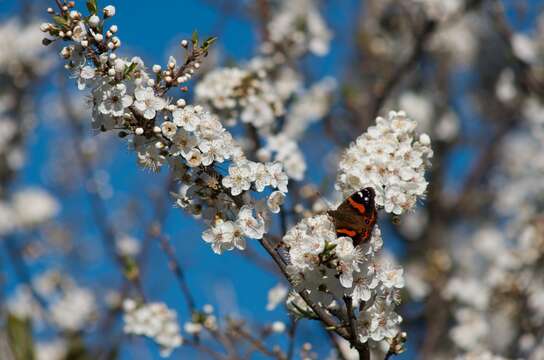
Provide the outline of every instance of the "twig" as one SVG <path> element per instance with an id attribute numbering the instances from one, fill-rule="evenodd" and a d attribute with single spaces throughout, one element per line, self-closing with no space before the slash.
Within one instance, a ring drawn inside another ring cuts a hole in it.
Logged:
<path id="1" fill-rule="evenodd" d="M 185 298 L 189 313 L 192 315 L 196 310 L 195 301 L 187 283 L 184 271 L 183 270 L 176 258 L 174 250 L 170 244 L 167 237 L 161 234 L 157 236 L 161 248 L 167 257 L 168 259 L 168 265 L 171 270 L 175 276 L 182 292 Z"/>
<path id="2" fill-rule="evenodd" d="M 327 327 L 331 329 L 344 338 L 348 340 L 350 339 L 348 331 L 339 325 L 335 319 L 330 315 L 319 305 L 314 303 L 310 298 L 307 292 L 303 291 L 298 291 L 299 294 Z M 276 263 L 286 278 L 290 281 L 286 265 L 280 255 L 275 251 L 274 247 L 270 244 L 266 238 L 259 240 L 259 241 Z"/>
<path id="3" fill-rule="evenodd" d="M 352 304 L 352 300 L 350 296 L 345 296 L 344 301 L 346 305 L 347 315 L 350 327 L 351 343 L 352 347 L 355 347 L 359 354 L 359 360 L 370 360 L 370 355 L 369 349 L 367 343 L 362 344 L 358 339 L 357 334 L 356 320 Z"/>
<path id="4" fill-rule="evenodd" d="M 249 333 L 241 326 L 237 324 L 232 324 L 231 331 L 236 335 L 237 335 L 250 343 L 254 348 L 258 350 L 265 355 L 280 360 L 287 360 L 286 356 L 281 351 L 277 351 L 268 349 L 262 341 L 256 338 Z"/>
<path id="5" fill-rule="evenodd" d="M 298 322 L 296 318 L 292 317 L 291 316 L 289 331 L 288 330 L 289 342 L 287 352 L 287 360 L 291 360 L 293 358 L 296 339 L 296 333 L 298 326 Z"/>

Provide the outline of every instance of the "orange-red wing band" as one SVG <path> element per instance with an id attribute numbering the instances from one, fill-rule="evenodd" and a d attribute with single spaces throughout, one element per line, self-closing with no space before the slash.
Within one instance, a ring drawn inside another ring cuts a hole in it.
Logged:
<path id="1" fill-rule="evenodd" d="M 348 203 L 360 213 L 363 214 L 365 214 L 366 210 L 365 206 L 362 204 L 358 203 L 350 197 L 346 200 L 348 200 Z"/>
<path id="2" fill-rule="evenodd" d="M 336 232 L 337 234 L 341 234 L 346 235 L 350 237 L 353 237 L 358 233 L 355 231 L 343 228 L 339 228 L 341 229 L 337 229 Z"/>

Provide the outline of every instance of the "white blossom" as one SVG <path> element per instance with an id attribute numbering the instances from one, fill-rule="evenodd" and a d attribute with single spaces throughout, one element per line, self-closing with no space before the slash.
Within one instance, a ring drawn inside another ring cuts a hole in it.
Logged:
<path id="1" fill-rule="evenodd" d="M 37 225 L 47 221 L 54 217 L 60 210 L 60 206 L 56 199 L 44 190 L 37 188 L 28 188 L 19 191 L 14 194 L 12 201 L 12 208 L 16 217 L 16 224 L 24 227 Z"/>
<path id="2" fill-rule="evenodd" d="M 50 307 L 51 315 L 54 321 L 63 329 L 71 331 L 77 331 L 85 328 L 96 310 L 95 298 L 92 292 L 87 289 L 73 286 L 65 289 L 63 296 Z"/>
<path id="3" fill-rule="evenodd" d="M 228 171 L 228 175 L 223 178 L 222 183 L 224 186 L 231 189 L 231 193 L 235 196 L 240 194 L 244 191 L 249 190 L 254 177 L 249 161 L 243 161 L 230 166 Z"/>
<path id="4" fill-rule="evenodd" d="M 275 309 L 282 301 L 284 301 L 288 293 L 288 288 L 283 285 L 284 284 L 279 283 L 268 291 L 268 302 L 266 306 L 266 310 L 271 311 Z"/>
<path id="5" fill-rule="evenodd" d="M 359 137 L 345 152 L 340 162 L 336 186 L 346 197 L 364 187 L 373 187 L 376 192 L 376 204 L 384 207 L 386 212 L 400 214 L 414 207 L 418 198 L 424 195 L 427 185 L 424 174 L 432 154 L 429 138 L 424 133 L 417 139 L 414 131 L 417 125 L 414 121 L 407 117 L 404 112 L 390 112 L 387 119 L 379 117 L 376 120 L 376 125 L 368 128 L 367 132 Z"/>
<path id="6" fill-rule="evenodd" d="M 220 254 L 226 250 L 230 250 L 237 248 L 241 250 L 245 249 L 245 240 L 242 235 L 241 231 L 235 223 L 231 221 L 226 221 L 224 222 L 220 222 L 204 232 L 202 236 L 204 241 L 211 244 L 213 250 L 216 254 Z"/>
<path id="7" fill-rule="evenodd" d="M 135 100 L 134 105 L 137 110 L 147 119 L 152 119 L 156 117 L 156 112 L 162 110 L 166 105 L 165 100 L 155 95 L 154 90 L 150 87 L 138 87 L 135 91 Z"/>
<path id="8" fill-rule="evenodd" d="M 131 299 L 127 299 L 123 302 L 124 318 L 124 333 L 145 336 L 154 340 L 160 347 L 160 356 L 167 357 L 178 347 L 182 345 L 183 341 L 177 321 L 177 315 L 175 311 L 170 309 L 163 303 L 148 303 L 140 305 Z"/>
<path id="9" fill-rule="evenodd" d="M 262 239 L 265 232 L 265 225 L 264 220 L 261 216 L 257 214 L 257 219 L 253 215 L 254 208 L 246 205 L 240 209 L 236 223 L 245 236 L 254 239 Z"/>
<path id="10" fill-rule="evenodd" d="M 279 191 L 275 191 L 270 194 L 270 195 L 267 200 L 267 205 L 271 212 L 274 213 L 279 213 L 281 209 L 280 207 L 283 203 L 285 198 L 285 194 L 283 192 Z"/>
<path id="11" fill-rule="evenodd" d="M 125 109 L 132 105 L 133 101 L 132 97 L 126 93 L 126 86 L 121 83 L 111 86 L 106 84 L 104 87 L 100 88 L 100 92 L 97 94 L 100 99 L 100 101 L 98 105 L 98 109 L 101 114 L 114 116 L 117 117 L 123 116 Z"/>

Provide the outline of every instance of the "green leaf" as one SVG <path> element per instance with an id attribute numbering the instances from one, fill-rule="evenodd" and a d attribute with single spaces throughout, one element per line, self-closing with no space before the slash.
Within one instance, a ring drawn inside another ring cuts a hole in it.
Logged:
<path id="1" fill-rule="evenodd" d="M 98 9 L 97 0 L 88 0 L 86 4 L 88 10 L 91 14 L 95 15 L 98 13 Z"/>
<path id="2" fill-rule="evenodd" d="M 209 48 L 218 38 L 217 36 L 213 36 L 206 39 L 203 43 L 201 48 L 205 51 L 207 51 Z"/>
<path id="3" fill-rule="evenodd" d="M 194 47 L 198 47 L 199 40 L 199 36 L 197 30 L 194 30 L 192 34 L 192 42 Z"/>
<path id="4" fill-rule="evenodd" d="M 31 321 L 28 319 L 21 319 L 9 313 L 7 321 L 7 333 L 10 347 L 16 360 L 34 360 L 34 349 L 32 337 L 32 330 Z"/>
<path id="5" fill-rule="evenodd" d="M 130 76 L 132 72 L 136 69 L 137 63 L 131 63 L 130 65 L 126 67 L 124 73 L 124 77 Z"/>
<path id="6" fill-rule="evenodd" d="M 68 24 L 68 20 L 62 16 L 54 15 L 52 18 L 54 22 L 58 25 L 62 27 L 66 27 Z"/>

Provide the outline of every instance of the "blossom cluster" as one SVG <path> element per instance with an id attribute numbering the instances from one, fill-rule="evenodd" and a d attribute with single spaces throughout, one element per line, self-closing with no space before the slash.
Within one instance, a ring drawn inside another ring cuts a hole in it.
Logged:
<path id="1" fill-rule="evenodd" d="M 43 53 L 45 49 L 41 44 L 41 34 L 39 30 L 39 24 L 34 22 L 24 23 L 14 19 L 0 24 L 0 73 L 7 74 L 13 78 L 18 87 L 22 87 L 29 84 L 29 82 L 35 75 L 44 74 L 51 66 L 51 59 Z M 13 46 L 13 39 L 17 39 L 17 46 Z"/>
<path id="2" fill-rule="evenodd" d="M 328 77 L 305 90 L 302 85 L 303 81 L 293 66 L 294 61 L 309 52 L 319 55 L 327 54 L 331 36 L 313 1 L 298 0 L 279 3 L 277 7 L 273 7 L 273 15 L 269 25 L 270 38 L 263 43 L 260 54 L 241 67 L 220 68 L 206 74 L 196 87 L 196 101 L 204 105 L 212 112 L 219 115 L 225 124 L 231 126 L 236 124 L 239 119 L 258 130 L 256 136 L 263 137 L 266 145 L 259 149 L 258 156 L 261 161 L 278 161 L 282 163 L 288 176 L 295 180 L 302 180 L 306 169 L 305 159 L 296 142 L 307 126 L 323 117 L 329 110 L 331 94 L 335 87 L 335 82 Z M 284 119 L 283 124 L 275 120 Z"/>
<path id="3" fill-rule="evenodd" d="M 164 303 L 150 303 L 139 305 L 132 299 L 125 299 L 123 303 L 124 317 L 124 332 L 128 334 L 140 335 L 148 337 L 154 340 L 160 347 L 160 355 L 163 357 L 168 357 L 174 349 L 180 346 L 183 342 L 177 320 L 176 312 L 170 309 Z"/>
<path id="4" fill-rule="evenodd" d="M 391 111 L 387 118 L 377 117 L 376 125 L 372 126 L 349 147 L 343 155 L 340 161 L 336 187 L 345 197 L 365 187 L 373 187 L 376 192 L 376 204 L 384 207 L 385 211 L 399 215 L 415 206 L 417 198 L 424 195 L 427 185 L 424 175 L 433 153 L 429 136 L 423 133 L 417 138 L 416 129 L 417 123 L 409 118 L 403 111 L 397 112 Z"/>
<path id="5" fill-rule="evenodd" d="M 441 295 L 452 304 L 455 316 L 455 324 L 448 334 L 457 347 L 469 353 L 492 352 L 503 354 L 506 346 L 514 346 L 520 350 L 524 358 L 537 359 L 544 353 L 544 345 L 532 330 L 539 328 L 544 320 L 544 276 L 540 264 L 544 256 L 543 224 L 541 209 L 542 200 L 540 180 L 544 171 L 540 154 L 543 146 L 537 134 L 528 130 L 530 122 L 520 131 L 510 134 L 503 142 L 500 164 L 496 169 L 495 183 L 490 187 L 497 193 L 489 215 L 503 218 L 500 228 L 488 221 L 474 228 L 467 243 L 453 253 L 454 270 Z M 500 342 L 494 341 L 500 328 Z M 516 313 L 509 309 L 527 309 Z M 492 324 L 502 324 L 495 328 Z"/>
<path id="6" fill-rule="evenodd" d="M 380 263 L 376 256 L 383 244 L 380 229 L 376 226 L 369 242 L 354 247 L 352 238 L 336 236 L 334 225 L 328 215 L 319 215 L 303 220 L 287 232 L 283 239 L 289 250 L 289 270 L 291 278 L 299 289 L 308 290 L 312 299 L 317 303 L 334 306 L 335 300 L 350 297 L 356 307 L 360 305 L 357 327 L 360 342 L 390 340 L 396 336 L 399 330 L 398 326 L 402 319 L 394 310 L 400 299 L 399 290 L 404 286 L 403 269 Z"/>
<path id="7" fill-rule="evenodd" d="M 54 198 L 47 192 L 39 188 L 26 188 L 16 192 L 8 199 L 0 200 L 0 235 L 5 235 L 14 231 L 37 226 L 46 222 L 53 218 L 60 211 L 60 206 L 55 198 Z"/>
<path id="8" fill-rule="evenodd" d="M 252 72 L 248 70 L 233 68 L 221 68 L 208 73 L 195 88 L 195 94 L 199 102 L 210 104 L 215 111 L 223 116 L 227 125 L 235 125 L 238 117 L 245 123 L 250 123 L 257 128 L 269 127 L 277 117 L 284 113 L 283 102 L 275 88 L 265 78 L 266 71 Z"/>
<path id="9" fill-rule="evenodd" d="M 90 13 L 87 17 L 75 10 L 66 9 L 53 19 L 57 22 L 42 24 L 42 30 L 57 39 L 72 42 L 61 50 L 61 55 L 78 80 L 79 89 L 91 88 L 93 117 L 93 126 L 101 131 L 118 130 L 121 137 L 128 137 L 140 165 L 158 172 L 167 163 L 182 184 L 180 193 L 175 195 L 179 205 L 195 215 L 203 214 L 211 228 L 203 234 L 204 240 L 211 243 L 215 252 L 220 253 L 225 249 L 244 248 L 244 236 L 260 239 L 266 230 L 263 211 L 259 211 L 256 217 L 252 216 L 255 200 L 251 198 L 250 191 L 262 192 L 270 188 L 272 192 L 268 202 L 272 212 L 276 212 L 284 196 L 274 191 L 287 192 L 287 178 L 280 163 L 276 162 L 261 163 L 247 160 L 241 147 L 223 126 L 216 116 L 198 105 L 188 105 L 182 97 L 174 102 L 166 97 L 166 91 L 175 86 L 182 87 L 200 67 L 200 59 L 204 57 L 214 39 L 210 38 L 201 44 L 193 38 L 191 50 L 187 41 L 182 41 L 182 47 L 188 51 L 187 60 L 180 66 L 174 57 L 169 58 L 166 70 L 156 64 L 152 68 L 154 74 L 149 74 L 143 61 L 137 57 L 127 59 L 117 56 L 116 51 L 121 45 L 117 25 L 105 25 L 115 13 L 114 6 L 107 6 L 102 12 L 102 18 L 91 1 Z M 227 165 L 227 174 L 221 174 L 223 164 Z"/>
<path id="10" fill-rule="evenodd" d="M 308 50 L 317 55 L 325 55 L 329 50 L 329 44 L 332 36 L 314 1 L 310 0 L 296 0 L 292 1 L 284 1 L 280 3 L 275 15 L 268 25 L 268 29 L 271 44 L 287 44 L 297 52 L 303 52 Z"/>
<path id="11" fill-rule="evenodd" d="M 61 329 L 68 332 L 75 332 L 84 330 L 94 318 L 97 308 L 95 297 L 90 289 L 82 287 L 75 283 L 72 278 L 56 270 L 49 270 L 32 278 L 32 284 L 26 285 L 20 285 L 15 291 L 13 295 L 8 302 L 7 308 L 10 313 L 22 319 L 31 319 L 40 324 L 47 320 L 52 322 Z M 35 298 L 35 294 L 49 300 L 45 309 Z"/>

